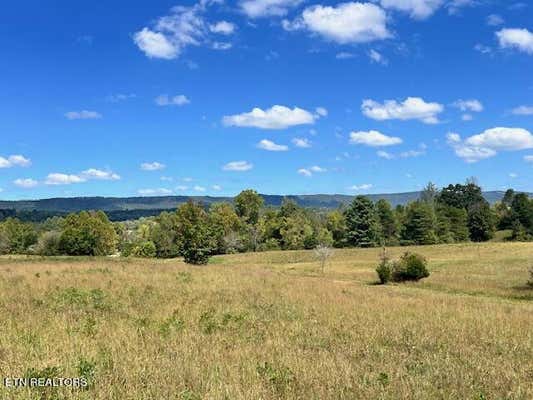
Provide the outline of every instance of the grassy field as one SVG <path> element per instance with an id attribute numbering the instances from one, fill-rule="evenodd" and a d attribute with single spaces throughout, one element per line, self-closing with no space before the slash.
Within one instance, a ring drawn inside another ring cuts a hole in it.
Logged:
<path id="1" fill-rule="evenodd" d="M 533 399 L 533 290 L 527 287 L 528 269 L 533 263 L 533 244 L 494 243 L 478 245 L 446 245 L 414 248 L 428 258 L 431 276 L 420 283 L 380 286 L 374 271 L 380 249 L 337 250 L 322 276 L 311 251 L 275 252 L 218 256 L 206 267 L 187 266 L 178 260 L 0 258 L 0 377 L 41 376 L 87 377 L 91 384 L 86 390 L 7 389 L 0 384 L 0 399 L 407 399 Z M 389 253 L 398 257 L 406 248 L 392 248 Z"/>

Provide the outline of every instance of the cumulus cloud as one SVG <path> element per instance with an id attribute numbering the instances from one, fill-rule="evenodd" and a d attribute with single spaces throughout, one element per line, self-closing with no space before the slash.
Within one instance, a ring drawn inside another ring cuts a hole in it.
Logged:
<path id="1" fill-rule="evenodd" d="M 116 103 L 128 100 L 136 97 L 136 94 L 130 94 L 119 93 L 115 94 L 112 94 L 106 97 L 106 101 L 113 103 Z"/>
<path id="2" fill-rule="evenodd" d="M 533 106 L 520 106 L 515 108 L 510 112 L 515 115 L 519 115 L 526 116 L 533 115 Z"/>
<path id="3" fill-rule="evenodd" d="M 427 18 L 434 14 L 444 3 L 444 0 L 381 0 L 380 2 L 381 6 L 388 9 L 392 9 L 407 13 L 414 19 L 422 20 Z"/>
<path id="4" fill-rule="evenodd" d="M 0 168 L 11 168 L 16 166 L 21 167 L 29 167 L 31 164 L 31 160 L 21 155 L 11 155 L 6 158 L 0 156 Z"/>
<path id="5" fill-rule="evenodd" d="M 320 117 L 326 117 L 328 114 L 328 110 L 326 108 L 322 107 L 318 107 L 315 109 L 315 113 Z"/>
<path id="6" fill-rule="evenodd" d="M 133 35 L 133 41 L 148 58 L 174 59 L 180 56 L 184 49 L 190 46 L 195 46 L 208 45 L 212 43 L 211 34 L 217 35 L 221 34 L 228 35 L 232 33 L 235 29 L 234 25 L 226 21 L 221 21 L 213 23 L 208 22 L 205 16 L 208 6 L 218 2 L 202 0 L 193 6 L 177 6 L 172 8 L 169 14 L 158 19 L 152 28 L 145 27 Z"/>
<path id="7" fill-rule="evenodd" d="M 455 151 L 456 155 L 469 163 L 473 163 L 488 158 L 495 156 L 500 151 L 517 151 L 533 148 L 533 135 L 527 130 L 520 128 L 497 127 L 486 130 L 480 134 L 474 135 L 462 140 L 459 134 L 455 133 L 448 133 L 447 138 L 448 143 Z"/>
<path id="8" fill-rule="evenodd" d="M 533 155 L 528 155 L 524 156 L 524 161 L 528 163 L 533 163 Z"/>
<path id="9" fill-rule="evenodd" d="M 66 185 L 85 182 L 86 178 L 74 174 L 56 173 L 50 173 L 46 178 L 44 183 L 47 185 Z"/>
<path id="10" fill-rule="evenodd" d="M 226 21 L 219 21 L 219 22 L 209 25 L 209 28 L 211 32 L 224 35 L 229 35 L 233 34 L 236 29 L 236 27 L 233 23 Z"/>
<path id="11" fill-rule="evenodd" d="M 216 191 L 221 191 L 222 189 L 223 188 L 219 185 L 214 185 L 213 184 L 212 189 Z"/>
<path id="12" fill-rule="evenodd" d="M 464 112 L 482 112 L 484 108 L 482 103 L 478 100 L 475 99 L 465 100 L 460 99 L 451 104 L 455 107 Z"/>
<path id="13" fill-rule="evenodd" d="M 321 36 L 325 39 L 341 44 L 358 43 L 365 43 L 379 40 L 383 40 L 392 37 L 387 27 L 387 17 L 385 11 L 377 5 L 370 3 L 349 2 L 345 3 L 341 3 L 334 7 L 318 5 L 308 7 L 302 12 L 301 16 L 292 21 L 284 20 L 283 25 L 284 29 L 289 30 L 304 30 Z"/>
<path id="14" fill-rule="evenodd" d="M 94 119 L 98 119 L 102 118 L 102 114 L 99 113 L 95 111 L 82 110 L 80 111 L 72 111 L 65 113 L 65 117 L 70 120 L 77 120 Z"/>
<path id="15" fill-rule="evenodd" d="M 91 168 L 86 170 L 81 173 L 81 176 L 86 179 L 103 180 L 120 180 L 120 176 L 117 174 L 111 171 L 107 170 L 106 171 L 93 168 Z"/>
<path id="16" fill-rule="evenodd" d="M 310 141 L 306 138 L 294 138 L 293 137 L 292 142 L 296 147 L 303 148 L 308 148 L 312 147 L 312 145 Z"/>
<path id="17" fill-rule="evenodd" d="M 138 190 L 138 194 L 142 196 L 164 196 L 173 194 L 172 190 L 164 188 L 156 188 L 154 189 L 140 189 Z"/>
<path id="18" fill-rule="evenodd" d="M 487 15 L 486 21 L 488 26 L 497 26 L 501 25 L 505 22 L 503 18 L 500 15 L 496 14 L 492 14 L 488 16 Z"/>
<path id="19" fill-rule="evenodd" d="M 350 186 L 349 189 L 355 191 L 368 190 L 372 188 L 374 186 L 371 184 L 366 183 L 364 184 Z"/>
<path id="20" fill-rule="evenodd" d="M 312 176 L 312 172 L 309 170 L 305 168 L 301 168 L 297 170 L 297 173 L 306 177 L 310 177 Z"/>
<path id="21" fill-rule="evenodd" d="M 290 9 L 296 7 L 301 4 L 304 0 L 242 0 L 239 5 L 242 12 L 251 18 L 272 17 L 281 17 L 286 15 Z"/>
<path id="22" fill-rule="evenodd" d="M 262 139 L 257 145 L 258 148 L 269 151 L 273 151 L 277 152 L 282 151 L 288 151 L 288 146 L 284 145 L 277 144 L 274 142 L 267 139 Z"/>
<path id="23" fill-rule="evenodd" d="M 263 129 L 285 129 L 289 127 L 306 124 L 313 124 L 318 117 L 306 110 L 296 107 L 292 109 L 281 105 L 275 105 L 268 109 L 264 110 L 260 108 L 255 108 L 250 112 L 234 115 L 224 116 L 222 121 L 224 125 L 228 126 L 245 127 L 253 127 Z"/>
<path id="24" fill-rule="evenodd" d="M 253 164 L 250 163 L 246 161 L 233 161 L 224 165 L 222 169 L 225 171 L 233 171 L 242 172 L 251 170 L 253 168 Z"/>
<path id="25" fill-rule="evenodd" d="M 168 106 L 173 105 L 180 106 L 185 105 L 190 103 L 190 100 L 184 95 L 178 95 L 171 97 L 167 96 L 169 95 L 164 94 L 159 96 L 155 98 L 155 103 L 160 106 Z"/>
<path id="26" fill-rule="evenodd" d="M 402 143 L 402 139 L 398 137 L 394 137 L 385 135 L 378 131 L 374 130 L 368 131 L 354 131 L 350 133 L 350 144 L 359 144 L 368 146 L 373 147 L 379 147 L 395 145 Z"/>
<path id="27" fill-rule="evenodd" d="M 533 54 L 533 33 L 526 29 L 510 29 L 506 28 L 496 32 L 497 39 L 501 48 L 506 48 L 515 49 L 524 52 L 528 54 Z"/>
<path id="28" fill-rule="evenodd" d="M 206 188 L 199 185 L 195 185 L 193 188 L 194 191 L 201 192 L 205 192 L 206 190 Z"/>
<path id="29" fill-rule="evenodd" d="M 403 120 L 419 120 L 427 124 L 435 124 L 439 122 L 438 115 L 444 110 L 444 106 L 435 102 L 427 102 L 423 99 L 418 97 L 409 97 L 401 103 L 394 100 L 387 100 L 383 103 L 368 99 L 364 100 L 361 107 L 363 114 L 368 117 L 377 120 L 390 120 L 394 119 Z"/>
<path id="30" fill-rule="evenodd" d="M 17 179 L 13 181 L 14 185 L 15 185 L 21 188 L 33 188 L 37 186 L 38 185 L 38 181 L 35 180 L 30 178 L 25 178 L 27 179 Z"/>
<path id="31" fill-rule="evenodd" d="M 166 165 L 156 161 L 154 162 L 148 162 L 142 163 L 140 167 L 142 170 L 149 171 L 155 171 L 164 169 L 167 166 L 164 166 Z"/>
<path id="32" fill-rule="evenodd" d="M 227 50 L 231 49 L 233 45 L 231 43 L 225 42 L 214 42 L 212 46 L 213 49 L 218 50 Z"/>
<path id="33" fill-rule="evenodd" d="M 303 176 L 307 177 L 311 177 L 315 173 L 323 173 L 328 171 L 324 168 L 317 165 L 315 165 L 310 167 L 305 168 L 301 168 L 297 170 L 297 173 Z"/>

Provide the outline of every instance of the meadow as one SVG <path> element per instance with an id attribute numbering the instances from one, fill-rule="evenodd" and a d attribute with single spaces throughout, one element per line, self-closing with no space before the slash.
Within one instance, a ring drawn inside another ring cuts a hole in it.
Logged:
<path id="1" fill-rule="evenodd" d="M 533 243 L 483 243 L 388 249 L 394 258 L 409 249 L 427 256 L 431 277 L 416 283 L 377 285 L 376 267 L 381 249 L 338 249 L 329 261 L 323 275 L 312 251 L 280 251 L 216 256 L 205 266 L 190 266 L 179 260 L 10 256 L 0 258 L 0 377 L 45 376 L 86 377 L 90 385 L 83 389 L 56 389 L 0 388 L 0 398 L 5 399 L 425 399 L 533 399 L 533 289 L 527 286 L 529 267 L 533 266 Z"/>

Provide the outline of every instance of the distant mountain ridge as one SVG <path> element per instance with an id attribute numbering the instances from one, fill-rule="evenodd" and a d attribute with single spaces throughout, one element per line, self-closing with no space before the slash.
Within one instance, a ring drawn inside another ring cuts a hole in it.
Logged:
<path id="1" fill-rule="evenodd" d="M 208 205 L 220 202 L 233 202 L 233 197 L 193 196 L 158 196 L 156 197 L 88 197 L 54 198 L 31 200 L 0 201 L 0 209 L 20 211 L 38 211 L 54 213 L 63 213 L 76 212 L 84 210 L 102 210 L 108 212 L 123 212 L 144 210 L 144 214 L 149 214 L 149 210 L 167 210 L 175 208 L 191 199 Z M 329 209 L 333 209 L 351 202 L 356 196 L 335 194 L 293 195 L 262 195 L 267 206 L 280 206 L 285 198 L 293 200 L 299 205 L 305 207 Z M 421 192 L 408 192 L 404 193 L 380 194 L 365 195 L 374 201 L 381 199 L 389 201 L 393 207 L 397 205 L 404 205 L 419 198 Z M 483 193 L 488 202 L 492 204 L 503 199 L 504 191 L 488 191 Z M 532 193 L 527 194 L 532 197 Z"/>

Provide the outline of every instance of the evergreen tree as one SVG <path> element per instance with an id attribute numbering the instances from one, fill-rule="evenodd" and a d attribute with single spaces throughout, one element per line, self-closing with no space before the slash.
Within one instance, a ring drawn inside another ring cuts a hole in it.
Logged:
<path id="1" fill-rule="evenodd" d="M 388 246 L 393 246 L 399 244 L 398 225 L 396 220 L 395 215 L 391 207 L 389 202 L 383 199 L 380 199 L 375 206 L 378 219 L 381 230 L 381 236 L 384 241 L 384 244 Z"/>
<path id="2" fill-rule="evenodd" d="M 489 205 L 485 200 L 471 206 L 468 211 L 468 226 L 470 234 L 470 239 L 475 242 L 489 241 L 493 237 L 495 229 L 494 226 L 494 220 L 492 212 Z"/>
<path id="3" fill-rule="evenodd" d="M 406 244 L 434 244 L 438 242 L 438 238 L 436 232 L 436 217 L 433 208 L 426 203 L 418 201 L 409 204 L 406 211 L 405 222 L 404 228 L 402 232 L 402 241 Z"/>
<path id="4" fill-rule="evenodd" d="M 346 240 L 348 245 L 359 247 L 372 247 L 377 245 L 380 243 L 379 226 L 375 212 L 374 204 L 366 196 L 357 196 L 345 212 L 346 226 Z"/>

